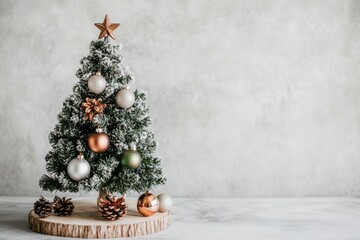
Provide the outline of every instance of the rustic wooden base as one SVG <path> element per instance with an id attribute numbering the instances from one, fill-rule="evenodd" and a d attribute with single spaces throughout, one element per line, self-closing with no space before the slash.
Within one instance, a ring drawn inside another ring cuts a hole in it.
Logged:
<path id="1" fill-rule="evenodd" d="M 137 212 L 135 199 L 127 199 L 128 209 L 127 215 L 123 218 L 113 221 L 109 221 L 101 217 L 97 210 L 96 199 L 84 199 L 80 200 L 74 200 L 75 209 L 71 216 L 63 217 L 52 215 L 47 218 L 39 218 L 32 209 L 28 214 L 30 230 L 45 234 L 65 237 L 86 238 L 115 238 L 139 236 L 155 233 L 168 228 L 171 222 L 171 212 L 157 213 L 149 217 L 144 217 Z"/>

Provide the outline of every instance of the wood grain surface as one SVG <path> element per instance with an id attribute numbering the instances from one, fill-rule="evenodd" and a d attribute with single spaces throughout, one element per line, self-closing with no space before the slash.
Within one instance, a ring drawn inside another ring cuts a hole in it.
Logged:
<path id="1" fill-rule="evenodd" d="M 169 227 L 171 222 L 171 212 L 160 213 L 159 212 L 149 217 L 144 217 L 137 212 L 136 205 L 136 199 L 127 199 L 128 209 L 127 215 L 123 218 L 113 221 L 107 220 L 101 217 L 96 206 L 96 199 L 82 199 L 80 200 L 74 200 L 75 209 L 71 216 L 63 217 L 52 215 L 47 218 L 39 218 L 32 209 L 28 214 L 29 220 L 29 228 L 34 231 L 45 234 L 65 237 L 86 238 L 114 238 L 140 236 L 155 233 L 163 230 Z"/>

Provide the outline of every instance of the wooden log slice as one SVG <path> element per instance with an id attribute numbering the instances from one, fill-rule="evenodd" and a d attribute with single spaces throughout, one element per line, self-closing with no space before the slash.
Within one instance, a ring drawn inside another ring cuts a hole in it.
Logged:
<path id="1" fill-rule="evenodd" d="M 65 237 L 84 238 L 115 238 L 141 236 L 158 232 L 163 230 L 169 227 L 171 222 L 171 212 L 160 213 L 159 212 L 149 217 L 144 217 L 138 213 L 135 199 L 127 199 L 128 208 L 128 212 L 125 217 L 112 221 L 107 220 L 101 217 L 96 205 L 96 199 L 83 199 L 79 200 L 74 200 L 75 209 L 72 215 L 64 217 L 52 215 L 46 218 L 39 218 L 32 209 L 29 213 L 29 228 L 34 231 L 45 234 Z"/>

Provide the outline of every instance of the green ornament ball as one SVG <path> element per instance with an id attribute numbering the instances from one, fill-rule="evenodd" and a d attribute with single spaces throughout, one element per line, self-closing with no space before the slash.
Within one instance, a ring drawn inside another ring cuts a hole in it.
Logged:
<path id="1" fill-rule="evenodd" d="M 139 166 L 141 162 L 141 158 L 140 154 L 136 151 L 132 150 L 126 150 L 123 154 L 121 160 L 121 164 L 126 167 L 130 168 L 135 169 Z"/>

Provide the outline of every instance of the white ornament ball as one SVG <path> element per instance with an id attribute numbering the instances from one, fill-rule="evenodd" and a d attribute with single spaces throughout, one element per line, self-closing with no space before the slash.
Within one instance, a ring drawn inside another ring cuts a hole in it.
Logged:
<path id="1" fill-rule="evenodd" d="M 157 196 L 158 199 L 160 204 L 159 205 L 159 209 L 158 211 L 162 212 L 166 212 L 170 210 L 171 210 L 173 203 L 171 196 L 167 194 L 161 194 Z"/>
<path id="2" fill-rule="evenodd" d="M 81 156 L 79 155 L 78 157 L 71 160 L 68 165 L 67 170 L 68 174 L 72 180 L 79 181 L 86 178 L 89 175 L 90 171 L 90 165 L 87 160 L 86 160 Z"/>
<path id="3" fill-rule="evenodd" d="M 90 91 L 96 94 L 100 94 L 101 93 L 105 90 L 107 83 L 105 79 L 99 74 L 98 74 L 91 76 L 88 80 L 88 87 Z"/>
<path id="4" fill-rule="evenodd" d="M 134 104 L 135 100 L 135 96 L 133 92 L 129 89 L 126 88 L 119 91 L 118 92 L 116 96 L 116 101 L 117 103 L 120 107 L 125 109 L 130 107 Z"/>

